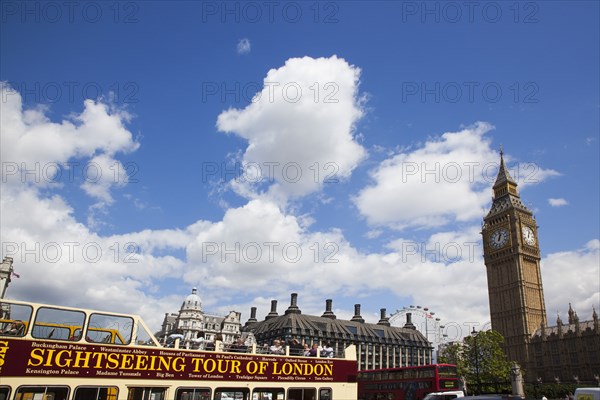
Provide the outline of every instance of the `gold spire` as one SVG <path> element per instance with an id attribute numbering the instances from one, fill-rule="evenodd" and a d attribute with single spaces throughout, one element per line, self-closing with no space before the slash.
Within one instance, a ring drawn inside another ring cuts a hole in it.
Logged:
<path id="1" fill-rule="evenodd" d="M 500 144 L 500 164 L 497 177 L 493 187 L 494 193 L 494 197 L 497 198 L 508 194 L 512 194 L 516 196 L 519 196 L 517 189 L 517 185 L 516 181 L 512 178 L 504 162 L 503 155 L 503 148 Z"/>

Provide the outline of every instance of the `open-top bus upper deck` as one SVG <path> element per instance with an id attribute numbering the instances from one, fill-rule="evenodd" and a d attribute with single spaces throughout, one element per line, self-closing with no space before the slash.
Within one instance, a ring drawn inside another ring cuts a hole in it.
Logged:
<path id="1" fill-rule="evenodd" d="M 186 349 L 179 348 L 179 340 L 175 341 L 174 348 L 163 347 L 139 316 L 16 301 L 4 301 L 0 301 L 0 400 L 69 400 L 165 399 L 240 400 L 348 400 L 357 398 L 357 366 L 354 346 L 347 347 L 344 358 L 329 358 L 259 354 L 255 345 L 250 346 L 242 353 L 225 350 L 219 342 L 214 351 Z M 90 390 L 96 395 L 90 397 Z"/>

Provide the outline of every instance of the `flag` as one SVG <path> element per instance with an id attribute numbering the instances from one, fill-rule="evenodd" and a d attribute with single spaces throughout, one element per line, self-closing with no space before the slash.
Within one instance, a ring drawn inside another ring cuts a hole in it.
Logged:
<path id="1" fill-rule="evenodd" d="M 21 276 L 13 271 L 11 271 L 11 274 L 13 277 L 20 278 L 20 277 Z"/>

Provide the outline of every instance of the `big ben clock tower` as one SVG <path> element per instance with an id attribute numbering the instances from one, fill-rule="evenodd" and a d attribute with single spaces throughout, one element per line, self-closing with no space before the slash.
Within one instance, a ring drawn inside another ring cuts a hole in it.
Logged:
<path id="1" fill-rule="evenodd" d="M 519 362 L 522 367 L 527 368 L 529 361 L 528 346 L 531 336 L 542 324 L 546 326 L 546 314 L 540 268 L 540 254 L 537 231 L 537 225 L 532 213 L 522 202 L 517 189 L 517 184 L 510 175 L 504 163 L 501 149 L 499 171 L 493 187 L 494 194 L 491 208 L 484 220 L 482 231 L 484 250 L 484 257 L 487 273 L 489 301 L 492 329 L 502 334 L 505 339 L 504 348 L 509 360 Z"/>

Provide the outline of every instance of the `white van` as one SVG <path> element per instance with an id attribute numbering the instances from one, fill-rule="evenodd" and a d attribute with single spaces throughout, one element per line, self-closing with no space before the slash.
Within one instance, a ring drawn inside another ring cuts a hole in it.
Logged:
<path id="1" fill-rule="evenodd" d="M 435 392 L 427 394 L 423 399 L 424 400 L 450 400 L 455 399 L 460 397 L 464 397 L 464 392 L 462 391 L 448 391 L 446 392 Z"/>
<path id="2" fill-rule="evenodd" d="M 575 390 L 574 397 L 575 400 L 600 400 L 600 387 L 593 387 L 591 388 L 578 388 Z"/>

